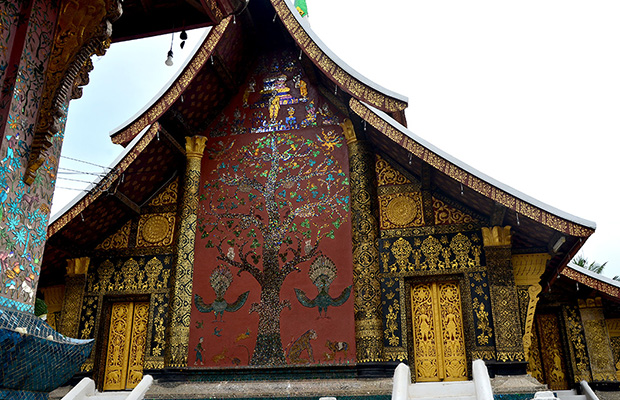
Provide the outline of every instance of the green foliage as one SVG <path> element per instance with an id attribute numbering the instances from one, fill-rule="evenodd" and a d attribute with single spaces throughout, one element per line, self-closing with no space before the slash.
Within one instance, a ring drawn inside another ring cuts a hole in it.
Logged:
<path id="1" fill-rule="evenodd" d="M 584 254 L 579 254 L 571 261 L 576 265 L 598 274 L 602 274 L 606 266 L 607 262 L 600 264 L 595 261 L 589 262 L 587 258 L 582 255 Z M 620 279 L 617 275 L 614 279 L 619 281 Z"/>

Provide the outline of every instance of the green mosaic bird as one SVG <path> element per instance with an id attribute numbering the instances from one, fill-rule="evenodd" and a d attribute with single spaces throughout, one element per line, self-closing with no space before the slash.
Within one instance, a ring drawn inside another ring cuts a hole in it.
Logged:
<path id="1" fill-rule="evenodd" d="M 246 302 L 249 294 L 249 291 L 242 293 L 235 302 L 229 303 L 223 298 L 226 292 L 232 282 L 233 278 L 232 274 L 229 268 L 224 265 L 220 265 L 214 269 L 211 275 L 210 280 L 211 285 L 216 295 L 215 299 L 212 303 L 208 304 L 203 301 L 202 297 L 197 294 L 194 295 L 194 302 L 198 311 L 205 313 L 213 312 L 215 316 L 214 322 L 218 321 L 223 322 L 223 316 L 224 312 L 234 312 L 240 309 Z"/>
<path id="2" fill-rule="evenodd" d="M 311 308 L 318 307 L 319 318 L 327 318 L 327 311 L 328 307 L 337 307 L 343 305 L 348 299 L 351 292 L 352 286 L 346 287 L 339 296 L 333 297 L 329 295 L 329 289 L 331 284 L 336 277 L 337 273 L 337 269 L 333 262 L 326 256 L 320 256 L 312 264 L 309 271 L 309 277 L 318 290 L 318 294 L 314 299 L 310 299 L 303 290 L 295 288 L 296 297 L 301 304 L 306 307 Z"/>

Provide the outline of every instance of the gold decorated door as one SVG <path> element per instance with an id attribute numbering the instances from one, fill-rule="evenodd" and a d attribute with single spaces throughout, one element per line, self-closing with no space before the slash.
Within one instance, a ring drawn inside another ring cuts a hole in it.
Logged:
<path id="1" fill-rule="evenodd" d="M 448 381 L 467 380 L 465 344 L 464 340 L 461 303 L 459 288 L 457 282 L 441 282 L 439 283 L 427 283 L 413 285 L 411 291 L 413 338 L 416 380 L 417 382 L 443 380 Z"/>
<path id="2" fill-rule="evenodd" d="M 149 308 L 149 302 L 117 302 L 112 305 L 107 350 L 105 360 L 105 369 L 103 390 L 121 390 L 134 388 L 142 380 Z"/>

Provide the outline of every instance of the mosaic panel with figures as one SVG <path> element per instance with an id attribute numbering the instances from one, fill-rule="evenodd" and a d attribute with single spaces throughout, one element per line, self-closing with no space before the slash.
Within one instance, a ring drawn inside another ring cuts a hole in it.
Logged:
<path id="1" fill-rule="evenodd" d="M 279 50 L 258 59 L 239 94 L 203 133 L 210 138 L 202 163 L 201 188 L 199 198 L 188 361 L 190 367 L 260 366 L 346 363 L 355 360 L 355 348 L 352 289 L 352 259 L 351 242 L 349 174 L 347 147 L 340 124 L 344 119 L 337 110 L 310 82 L 300 64 L 297 51 Z"/>

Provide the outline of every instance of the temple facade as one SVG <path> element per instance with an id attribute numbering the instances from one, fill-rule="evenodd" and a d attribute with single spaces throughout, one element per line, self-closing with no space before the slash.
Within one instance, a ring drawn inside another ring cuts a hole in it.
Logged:
<path id="1" fill-rule="evenodd" d="M 133 388 L 147 371 L 163 380 L 212 380 L 253 376 L 344 377 L 390 376 L 397 362 L 410 364 L 414 382 L 470 380 L 472 360 L 484 359 L 492 374 L 530 374 L 553 389 L 569 389 L 582 380 L 608 387 L 617 385 L 620 368 L 620 284 L 569 264 L 596 226 L 537 201 L 477 171 L 416 136 L 406 128 L 407 99 L 360 76 L 325 47 L 291 4 L 284 0 L 255 0 L 246 4 L 215 2 L 203 24 L 212 26 L 190 60 L 164 91 L 110 138 L 125 149 L 109 173 L 47 223 L 70 91 L 57 92 L 49 103 L 25 102 L 51 90 L 19 74 L 13 76 L 16 96 L 7 96 L 2 153 L 3 205 L 2 308 L 31 314 L 36 294 L 46 302 L 48 324 L 63 336 L 86 340 L 93 346 L 77 375 L 93 377 L 101 391 Z M 40 16 L 39 22 L 3 30 L 6 39 L 24 38 L 20 32 L 50 32 L 47 60 L 65 37 L 54 33 L 54 24 L 70 31 L 83 21 L 63 22 L 73 2 L 44 12 L 33 3 L 32 18 Z M 57 72 L 75 94 L 88 77 L 69 66 Z M 120 11 L 108 4 L 105 11 L 84 19 L 113 26 Z M 84 67 L 95 46 L 63 57 Z M 148 28 L 120 23 L 124 38 L 134 37 Z M 50 146 L 36 147 L 37 138 L 49 138 Z M 59 22 L 43 18 L 46 13 L 56 15 Z M 134 3 L 126 0 L 131 19 Z M 41 65 L 50 75 L 56 67 Z"/>

